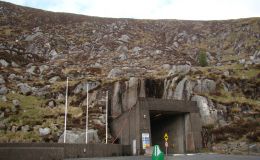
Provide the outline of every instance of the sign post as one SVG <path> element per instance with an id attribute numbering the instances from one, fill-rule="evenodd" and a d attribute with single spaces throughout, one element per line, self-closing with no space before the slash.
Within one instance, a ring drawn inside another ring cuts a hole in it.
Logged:
<path id="1" fill-rule="evenodd" d="M 167 156 L 168 142 L 168 133 L 165 133 L 164 135 L 165 145 L 166 151 L 165 155 Z"/>
<path id="2" fill-rule="evenodd" d="M 88 114 L 89 104 L 88 106 L 89 101 L 88 103 L 89 97 L 89 85 L 87 82 L 87 103 L 86 116 L 86 133 L 85 137 L 86 135 L 85 140 L 86 145 L 88 142 Z"/>
<path id="3" fill-rule="evenodd" d="M 106 145 L 108 142 L 108 91 L 106 91 Z"/>
<path id="4" fill-rule="evenodd" d="M 65 107 L 65 113 L 64 118 L 65 116 L 64 123 L 64 140 L 63 140 L 65 144 L 66 142 L 66 135 L 67 121 L 67 114 L 68 110 L 67 112 L 68 106 L 68 78 L 67 76 L 66 88 L 66 92 Z"/>

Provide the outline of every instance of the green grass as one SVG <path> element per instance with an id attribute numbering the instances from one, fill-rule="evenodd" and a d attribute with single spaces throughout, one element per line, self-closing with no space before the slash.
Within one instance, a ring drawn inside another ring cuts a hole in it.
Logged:
<path id="1" fill-rule="evenodd" d="M 244 69 L 243 65 L 241 64 L 234 64 L 230 65 L 227 65 L 210 67 L 197 67 L 195 68 L 202 72 L 203 75 L 209 77 L 210 79 L 212 75 L 211 72 L 212 69 L 221 71 L 222 72 L 223 72 L 228 70 L 234 72 L 230 76 L 237 79 L 251 79 L 255 77 L 259 74 L 260 74 L 260 69 L 254 68 L 252 67 L 248 69 Z M 220 75 L 216 75 L 216 77 L 218 76 L 222 76 Z M 214 77 L 213 78 L 214 80 Z"/>
<path id="2" fill-rule="evenodd" d="M 41 138 L 38 133 L 32 132 L 25 132 L 19 131 L 17 132 L 9 132 L 3 133 L 5 132 L 0 132 L 0 142 L 32 142 L 32 141 L 36 142 L 40 142 L 41 140 Z"/>
<path id="3" fill-rule="evenodd" d="M 5 106 L 5 103 L 1 102 L 1 107 L 6 106 L 12 106 L 12 99 L 16 99 L 20 101 L 20 106 L 19 113 L 16 115 L 12 115 L 8 117 L 9 121 L 9 123 L 20 125 L 38 125 L 43 123 L 44 117 L 53 117 L 54 119 L 58 119 L 56 118 L 60 116 L 59 115 L 64 113 L 64 106 L 62 105 L 58 106 L 54 108 L 44 107 L 46 100 L 40 97 L 30 96 L 25 96 L 20 94 L 14 93 L 10 93 L 8 94 L 7 95 L 8 101 Z M 68 113 L 70 113 L 73 117 L 73 115 L 78 116 L 82 112 L 81 108 L 77 107 L 69 107 L 68 109 Z M 56 121 L 52 122 L 55 123 L 55 122 Z"/>
<path id="4" fill-rule="evenodd" d="M 64 105 L 59 105 L 54 108 L 44 107 L 46 100 L 41 97 L 30 96 L 26 96 L 16 93 L 10 93 L 6 95 L 8 100 L 7 102 L 1 102 L 0 105 L 1 107 L 8 106 L 12 106 L 12 100 L 15 99 L 19 100 L 21 105 L 17 114 L 13 113 L 9 115 L 5 119 L 5 123 L 9 129 L 13 126 L 20 126 L 29 125 L 31 128 L 36 126 L 43 127 L 48 127 L 52 129 L 52 132 L 57 132 L 59 128 L 63 126 L 64 122 L 64 116 L 62 116 L 64 113 Z M 10 131 L 0 131 L 0 142 L 32 142 L 32 141 L 36 142 L 43 141 L 39 135 L 38 131 L 31 131 L 25 133 L 21 131 L 17 131 L 14 133 Z M 72 119 L 82 117 L 83 113 L 82 109 L 79 107 L 68 106 L 68 114 L 70 115 L 68 119 L 68 124 L 72 124 Z"/>
<path id="5" fill-rule="evenodd" d="M 59 91 L 64 88 L 65 90 L 66 86 L 66 81 L 63 81 L 59 82 L 55 82 L 51 87 L 52 91 L 55 92 Z M 74 81 L 69 80 L 69 87 L 73 86 L 79 82 L 79 80 L 72 80 Z"/>
<path id="6" fill-rule="evenodd" d="M 221 88 L 220 93 L 222 95 L 215 96 L 217 95 L 211 95 L 207 94 L 204 96 L 208 96 L 207 97 L 221 103 L 225 104 L 229 104 L 236 103 L 243 104 L 245 103 L 255 107 L 255 109 L 259 110 L 260 108 L 260 101 L 258 100 L 249 99 L 245 97 L 240 93 L 236 93 L 235 95 L 232 95 L 232 92 L 227 92 L 222 89 Z"/>
<path id="7" fill-rule="evenodd" d="M 244 79 L 250 79 L 257 76 L 259 73 L 260 75 L 260 70 L 258 69 L 252 68 L 248 70 L 235 70 L 235 75 L 236 77 L 240 77 L 241 78 L 242 77 Z"/>
<path id="8" fill-rule="evenodd" d="M 0 110 L 11 109 L 12 104 L 10 102 L 6 102 L 0 101 Z"/>

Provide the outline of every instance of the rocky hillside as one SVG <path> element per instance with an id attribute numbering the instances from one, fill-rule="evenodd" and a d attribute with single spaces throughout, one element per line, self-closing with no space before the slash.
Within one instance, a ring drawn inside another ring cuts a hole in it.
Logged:
<path id="1" fill-rule="evenodd" d="M 90 125 L 93 143 L 104 142 L 105 124 L 105 91 L 109 90 L 109 102 L 111 118 L 115 118 L 121 113 L 133 107 L 138 97 L 151 97 L 197 101 L 203 123 L 203 146 L 217 152 L 234 153 L 247 153 L 248 144 L 257 144 L 250 148 L 254 152 L 260 152 L 260 50 L 260 18 L 254 18 L 220 21 L 149 20 L 121 19 L 102 18 L 64 13 L 57 13 L 19 6 L 4 2 L 0 2 L 0 133 L 0 142 L 58 142 L 63 132 L 66 77 L 69 77 L 69 95 L 68 128 L 70 134 L 75 137 L 83 131 L 85 127 L 86 96 L 87 90 L 86 85 L 90 83 Z M 200 59 L 200 55 L 205 55 L 206 64 L 204 66 Z M 108 140 L 113 141 L 115 137 L 111 134 Z"/>

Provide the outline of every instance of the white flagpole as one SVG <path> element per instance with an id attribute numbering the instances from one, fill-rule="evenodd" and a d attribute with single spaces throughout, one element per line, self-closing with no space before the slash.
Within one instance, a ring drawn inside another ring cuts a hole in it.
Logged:
<path id="1" fill-rule="evenodd" d="M 106 143 L 107 145 L 108 137 L 108 90 L 106 93 Z"/>
<path id="2" fill-rule="evenodd" d="M 88 92 L 89 94 L 89 84 L 87 84 L 87 104 L 86 117 L 86 145 L 88 142 L 88 108 L 89 102 L 88 101 L 89 97 Z"/>
<path id="3" fill-rule="evenodd" d="M 66 143 L 66 130 L 67 122 L 66 124 L 67 119 L 67 115 L 68 101 L 68 78 L 67 76 L 66 88 L 66 92 L 65 107 L 65 118 L 64 122 L 65 120 L 64 124 L 65 122 L 64 127 L 64 143 Z"/>

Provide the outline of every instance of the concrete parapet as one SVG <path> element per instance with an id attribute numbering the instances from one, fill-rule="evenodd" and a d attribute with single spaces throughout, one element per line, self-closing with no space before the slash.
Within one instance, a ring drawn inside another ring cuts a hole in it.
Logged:
<path id="1" fill-rule="evenodd" d="M 73 144 L 51 143 L 0 143 L 0 159 L 7 160 L 35 160 L 62 160 L 65 158 L 74 158 L 97 157 L 120 156 L 131 155 L 131 149 L 129 145 L 109 144 Z"/>

